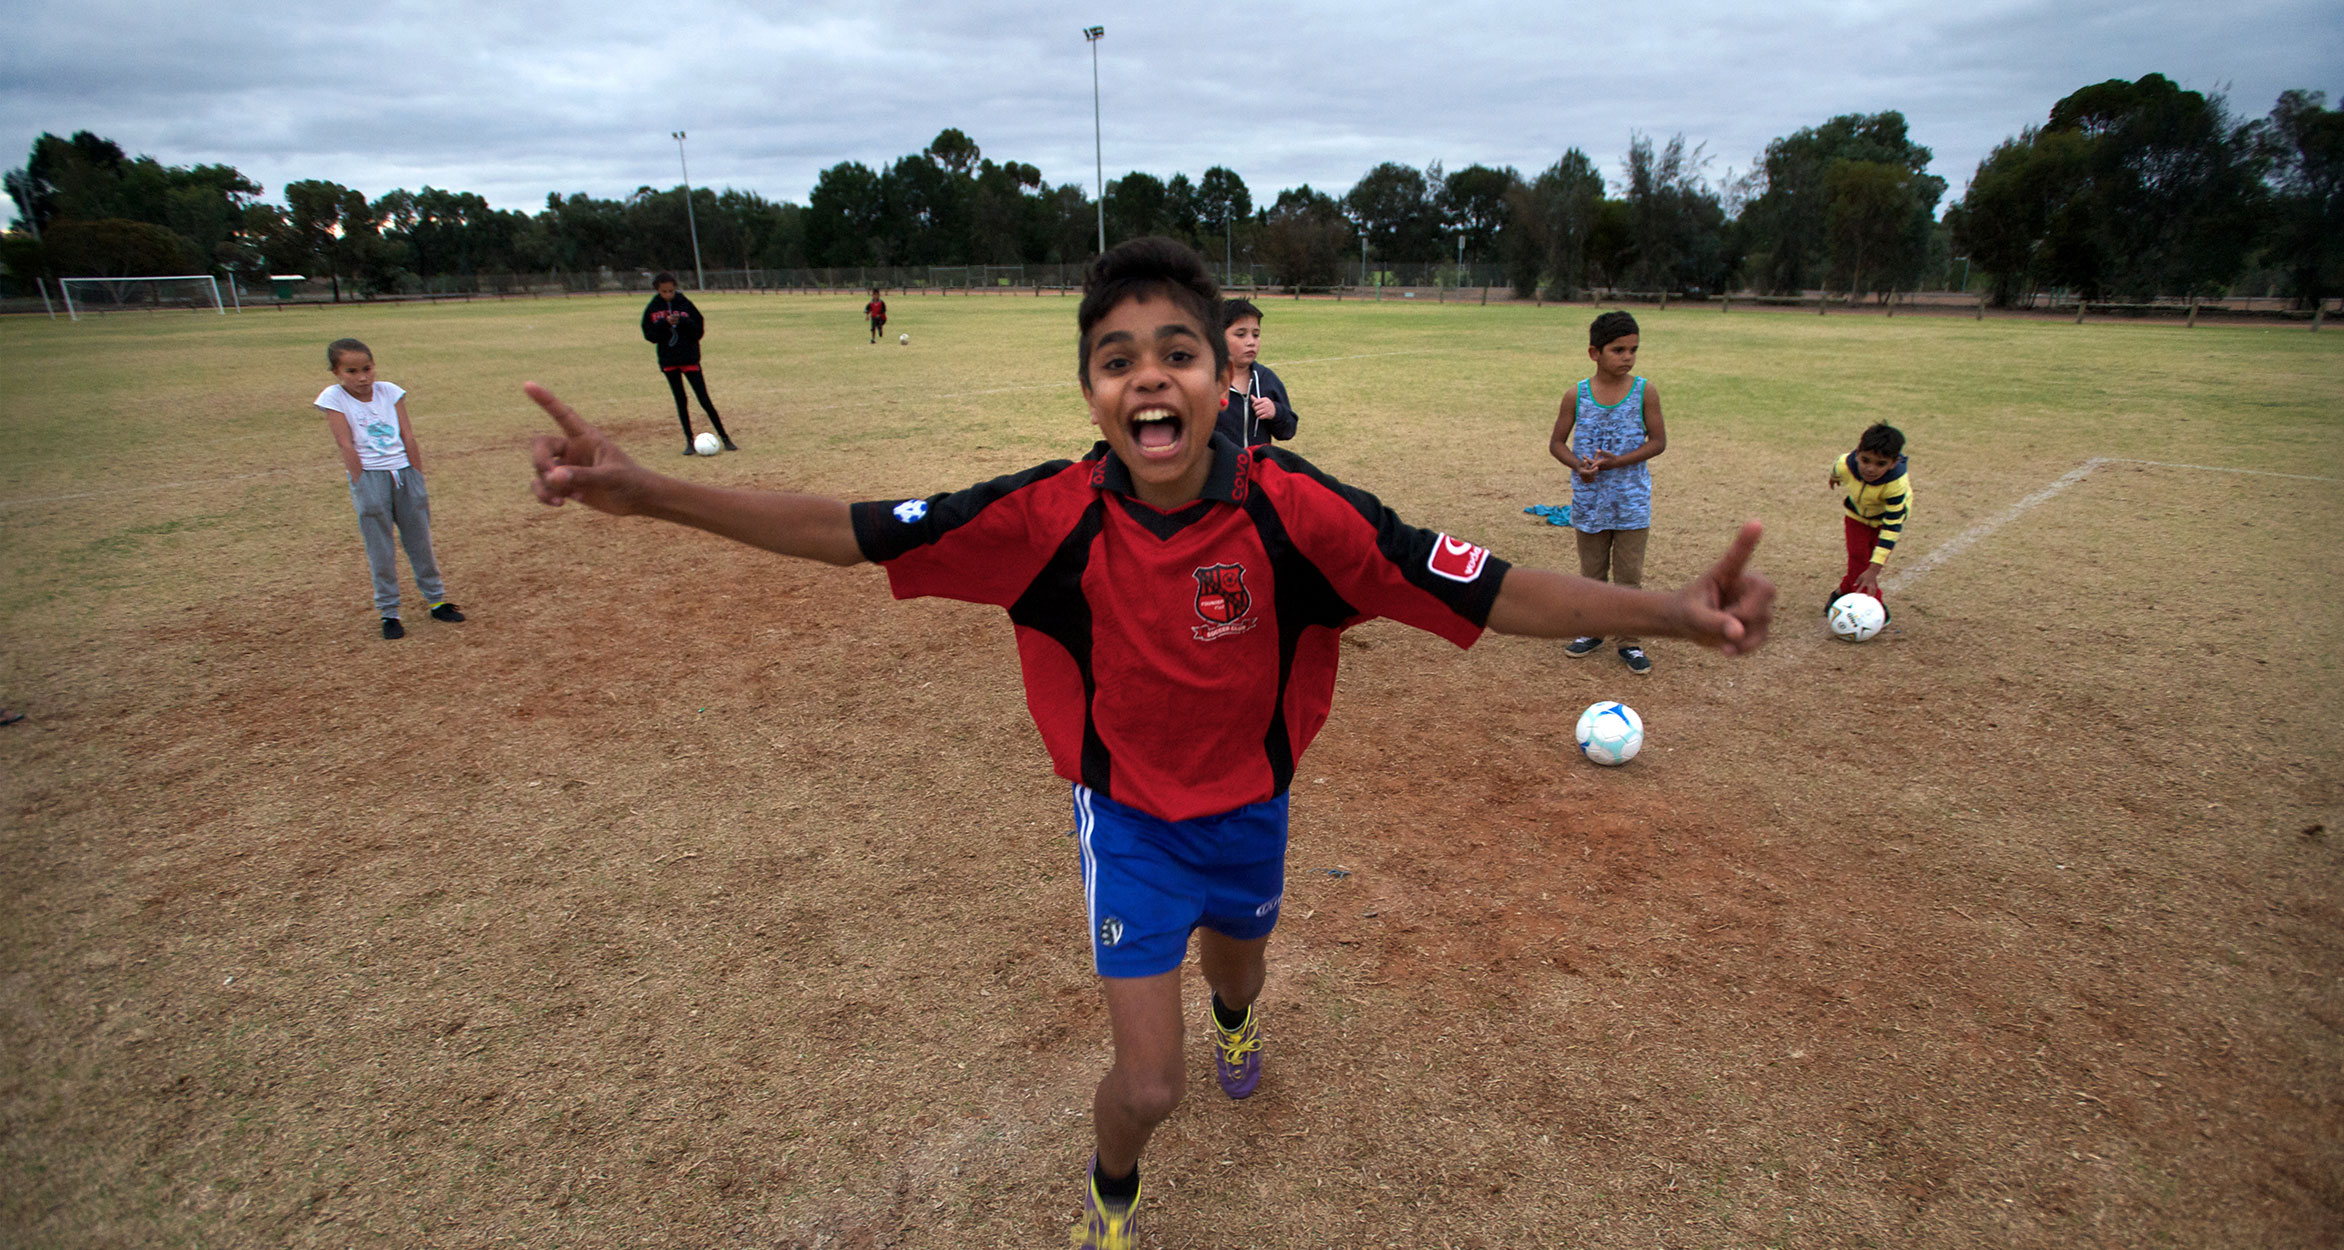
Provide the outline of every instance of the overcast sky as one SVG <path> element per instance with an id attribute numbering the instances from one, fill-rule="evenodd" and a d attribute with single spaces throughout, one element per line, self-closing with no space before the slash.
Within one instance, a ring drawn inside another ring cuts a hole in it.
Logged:
<path id="1" fill-rule="evenodd" d="M 686 130 L 692 182 L 803 202 L 822 168 L 850 159 L 878 166 L 919 150 L 943 127 L 960 127 L 993 159 L 1035 163 L 1047 181 L 1093 183 L 1092 64 L 1080 27 L 1105 24 L 1098 60 L 1106 175 L 1235 169 L 1260 201 L 1301 182 L 1338 194 L 1376 162 L 1510 165 L 1531 175 L 1576 145 L 1613 178 L 1633 132 L 1705 145 L 1713 181 L 1746 169 L 1768 140 L 1841 114 L 1901 110 L 1956 198 L 1982 156 L 2080 85 L 2160 71 L 2189 89 L 2227 92 L 2234 114 L 2260 117 L 2288 87 L 2344 94 L 2344 4 L 2336 0 L 1774 0 L 1641 0 L 1608 4 L 1415 0 L 1136 6 L 1035 1 L 566 4 L 105 0 L 69 4 L 0 0 L 0 162 L 18 167 L 38 133 L 91 130 L 168 164 L 232 163 L 275 200 L 288 180 L 323 177 L 374 194 L 426 185 L 479 192 L 499 207 L 535 210 L 550 190 L 614 197 L 679 181 L 675 130 Z"/>

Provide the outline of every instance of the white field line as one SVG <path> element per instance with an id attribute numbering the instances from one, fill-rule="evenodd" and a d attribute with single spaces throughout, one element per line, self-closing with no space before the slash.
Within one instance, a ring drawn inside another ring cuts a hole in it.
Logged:
<path id="1" fill-rule="evenodd" d="M 206 487 L 311 470 L 286 468 L 203 479 L 193 479 L 73 493 L 0 500 L 0 509 L 170 490 Z M 962 391 L 929 396 L 919 402 L 944 401 L 1030 391 L 1068 389 L 1078 385 L 1073 378 L 1061 381 Z M 1432 353 L 1431 349 L 1415 349 L 1341 356 L 1282 361 L 1285 366 Z M 881 405 L 889 401 L 883 398 L 868 398 L 829 404 L 791 407 L 791 412 L 816 412 Z M 222 441 L 244 441 L 284 438 L 280 433 L 262 432 Z"/>
<path id="2" fill-rule="evenodd" d="M 2100 466 L 2111 463 L 2144 465 L 2319 482 L 2337 482 L 2336 478 L 2118 457 L 2094 457 L 2083 462 L 2045 487 L 2021 499 L 2000 514 L 1967 529 L 1882 581 L 1884 589 L 1899 590 L 2072 486 Z"/>
<path id="3" fill-rule="evenodd" d="M 2329 477 L 2283 473 L 2268 471 L 2116 457 L 2102 457 L 2088 463 L 2127 463 L 2246 475 L 2265 476 L 2296 480 L 2333 483 L 2340 480 Z"/>

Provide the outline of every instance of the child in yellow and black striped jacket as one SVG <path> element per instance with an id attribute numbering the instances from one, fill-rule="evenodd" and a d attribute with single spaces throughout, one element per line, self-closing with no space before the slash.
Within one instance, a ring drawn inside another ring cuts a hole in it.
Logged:
<path id="1" fill-rule="evenodd" d="M 1910 517 L 1911 488 L 1902 432 L 1884 423 L 1876 423 L 1864 431 L 1855 450 L 1840 457 L 1831 469 L 1830 485 L 1846 490 L 1843 500 L 1847 571 L 1828 603 L 1855 591 L 1883 600 L 1879 578 Z"/>

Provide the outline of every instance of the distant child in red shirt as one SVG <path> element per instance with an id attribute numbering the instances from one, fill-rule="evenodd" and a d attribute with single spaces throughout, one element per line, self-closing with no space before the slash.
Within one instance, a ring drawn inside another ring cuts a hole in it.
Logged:
<path id="1" fill-rule="evenodd" d="M 886 304 L 878 288 L 874 288 L 871 293 L 871 298 L 864 308 L 870 324 L 871 343 L 876 344 L 884 332 L 887 319 L 887 311 Z"/>
<path id="2" fill-rule="evenodd" d="M 1095 1143 L 1075 1246 L 1130 1247 L 1143 1146 L 1185 1095 L 1181 969 L 1193 935 L 1212 1000 L 1205 1036 L 1226 1095 L 1248 1097 L 1262 1077 L 1262 1027 L 1255 1007 L 1283 894 L 1289 788 L 1298 761 L 1330 712 L 1342 631 L 1380 615 L 1469 647 L 1486 629 L 1550 638 L 1638 631 L 1682 636 L 1736 655 L 1761 645 L 1770 622 L 1773 586 L 1745 569 L 1760 530 L 1748 523 L 1709 572 L 1672 595 L 1513 566 L 1468 541 L 1406 524 L 1372 495 L 1338 481 L 1282 448 L 1243 449 L 1214 431 L 1227 381 L 1221 300 L 1204 260 L 1185 244 L 1153 237 L 1116 246 L 1091 264 L 1078 314 L 1078 377 L 1100 442 L 1079 460 L 1056 460 L 954 493 L 856 503 L 810 495 L 715 488 L 648 472 L 540 386 L 526 388 L 561 428 L 533 444 L 536 496 L 687 525 L 779 553 L 841 565 L 878 562 L 897 597 L 935 595 L 1003 607 L 1015 629 L 1030 709 L 1059 776 L 1071 783 L 1095 969 L 1110 1018 L 1115 1060 L 1093 1096 Z"/>

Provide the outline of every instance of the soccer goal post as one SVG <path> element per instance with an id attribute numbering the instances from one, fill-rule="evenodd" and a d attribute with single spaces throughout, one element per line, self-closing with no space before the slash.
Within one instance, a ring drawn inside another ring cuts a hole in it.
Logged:
<path id="1" fill-rule="evenodd" d="M 126 277 L 65 277 L 58 280 L 71 320 L 79 320 L 74 288 L 76 284 L 94 287 L 109 300 L 111 307 L 185 307 L 199 309 L 207 304 L 222 316 L 227 312 L 216 278 L 208 274 Z M 90 306 L 86 293 L 80 306 Z"/>

